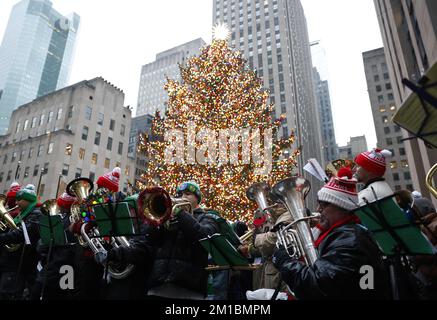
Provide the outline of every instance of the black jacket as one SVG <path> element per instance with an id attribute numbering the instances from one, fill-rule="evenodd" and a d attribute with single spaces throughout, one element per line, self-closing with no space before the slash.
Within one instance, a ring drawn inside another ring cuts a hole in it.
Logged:
<path id="1" fill-rule="evenodd" d="M 148 279 L 147 288 L 153 288 L 168 283 L 190 290 L 204 294 L 206 294 L 207 284 L 207 274 L 204 268 L 207 266 L 208 254 L 199 243 L 199 240 L 208 236 L 219 232 L 219 228 L 214 218 L 205 214 L 202 209 L 195 209 L 192 216 L 185 212 L 179 213 L 168 229 L 163 226 L 157 227 L 147 225 L 145 232 L 146 236 L 144 240 L 131 241 L 131 248 L 121 248 L 112 253 L 112 257 L 116 251 L 117 260 L 122 260 L 131 263 L 140 264 L 147 264 L 147 260 L 152 265 L 152 269 Z"/>
<path id="2" fill-rule="evenodd" d="M 37 256 L 36 248 L 39 237 L 39 218 L 41 214 L 39 208 L 35 207 L 33 210 L 23 221 L 26 226 L 29 238 L 31 244 L 20 248 L 14 252 L 10 252 L 4 248 L 4 245 L 9 244 L 24 244 L 25 240 L 22 227 L 0 234 L 0 244 L 1 248 L 0 253 L 0 272 L 16 272 L 19 266 L 23 249 L 24 251 L 20 273 L 25 274 L 36 274 Z"/>
<path id="3" fill-rule="evenodd" d="M 388 282 L 379 249 L 371 234 L 359 224 L 347 224 L 333 230 L 321 243 L 319 247 L 319 257 L 312 266 L 308 266 L 294 259 L 287 258 L 278 265 L 283 280 L 295 294 L 298 299 L 381 299 L 388 298 L 387 294 Z M 363 290 L 360 286 L 360 280 L 366 275 L 370 274 L 366 272 L 360 273 L 360 269 L 366 265 L 372 267 L 374 272 L 374 290 Z"/>

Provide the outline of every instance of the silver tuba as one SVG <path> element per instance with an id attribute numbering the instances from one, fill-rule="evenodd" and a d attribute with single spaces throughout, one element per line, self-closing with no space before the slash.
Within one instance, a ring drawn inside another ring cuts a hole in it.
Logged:
<path id="1" fill-rule="evenodd" d="M 317 252 L 315 248 L 312 233 L 308 221 L 316 217 L 316 215 L 308 217 L 306 211 L 304 200 L 305 196 L 310 190 L 310 185 L 309 181 L 301 177 L 292 177 L 279 181 L 272 189 L 272 195 L 285 205 L 292 218 L 292 222 L 286 226 L 280 226 L 277 232 L 277 246 L 281 245 L 284 246 L 290 256 L 298 258 L 302 257 L 307 265 L 312 265 L 317 259 Z"/>

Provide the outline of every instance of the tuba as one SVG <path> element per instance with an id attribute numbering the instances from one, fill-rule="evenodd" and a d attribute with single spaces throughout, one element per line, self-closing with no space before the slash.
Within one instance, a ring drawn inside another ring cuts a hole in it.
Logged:
<path id="1" fill-rule="evenodd" d="M 66 192 L 71 196 L 75 197 L 79 200 L 71 206 L 69 219 L 72 224 L 82 221 L 82 212 L 83 207 L 87 205 L 86 201 L 94 186 L 92 181 L 87 178 L 82 177 L 74 180 L 69 183 L 66 188 Z M 81 246 L 86 247 L 87 245 L 86 241 L 79 235 L 76 235 L 78 241 Z"/>
<path id="2" fill-rule="evenodd" d="M 309 181 L 301 177 L 296 176 L 279 181 L 272 189 L 273 196 L 283 203 L 292 217 L 292 222 L 286 226 L 279 226 L 279 230 L 277 230 L 277 246 L 284 246 L 289 256 L 298 258 L 302 257 L 307 265 L 312 265 L 317 259 L 317 252 L 314 246 L 312 233 L 307 221 L 316 217 L 314 216 L 307 217 L 304 200 L 305 196 L 310 190 L 310 185 Z"/>
<path id="3" fill-rule="evenodd" d="M 151 187 L 145 189 L 139 194 L 138 203 L 139 212 L 148 223 L 154 226 L 159 226 L 169 221 L 173 216 L 176 210 L 184 209 L 191 213 L 192 211 L 191 204 L 187 201 L 181 198 L 170 197 L 169 193 L 160 187 Z"/>
<path id="4" fill-rule="evenodd" d="M 437 189 L 433 184 L 433 177 L 434 175 L 437 171 L 437 163 L 432 166 L 432 167 L 429 171 L 426 176 L 426 185 L 430 193 L 437 199 Z"/>
<path id="5" fill-rule="evenodd" d="M 48 216 L 53 216 L 60 215 L 60 209 L 58 205 L 57 204 L 57 199 L 49 199 L 51 200 L 46 200 L 41 206 L 41 213 Z"/>
<path id="6" fill-rule="evenodd" d="M 15 223 L 14 220 L 9 213 L 17 208 L 17 206 L 14 207 L 10 209 L 6 209 L 5 205 L 7 197 L 3 194 L 0 194 L 0 230 L 2 233 L 7 232 L 10 230 L 14 230 L 19 228 L 18 227 Z M 8 245 L 5 245 L 5 247 L 9 252 L 13 252 L 19 249 L 22 246 L 19 244 L 12 244 Z"/>
<path id="7" fill-rule="evenodd" d="M 255 219 L 258 219 L 266 217 L 268 221 L 265 229 L 270 229 L 271 226 L 270 217 L 267 211 L 277 205 L 269 206 L 268 201 L 268 197 L 271 190 L 270 186 L 265 182 L 258 182 L 260 183 L 255 183 L 250 186 L 246 191 L 246 196 L 249 200 L 257 202 L 258 208 L 255 213 Z M 238 239 L 242 242 L 246 242 L 252 240 L 254 235 L 255 229 L 251 229 Z"/>

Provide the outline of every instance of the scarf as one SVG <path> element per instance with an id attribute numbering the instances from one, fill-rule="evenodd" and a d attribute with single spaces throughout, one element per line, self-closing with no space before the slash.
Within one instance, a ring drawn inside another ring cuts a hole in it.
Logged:
<path id="1" fill-rule="evenodd" d="M 337 222 L 327 229 L 323 229 L 319 226 L 316 227 L 322 230 L 322 231 L 320 235 L 314 243 L 315 247 L 318 248 L 321 242 L 335 229 L 344 225 L 351 223 L 361 223 L 360 219 L 355 215 L 353 214 Z"/>

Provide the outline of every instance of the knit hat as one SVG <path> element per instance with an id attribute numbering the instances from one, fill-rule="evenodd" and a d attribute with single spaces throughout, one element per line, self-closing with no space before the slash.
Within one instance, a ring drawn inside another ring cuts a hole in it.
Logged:
<path id="1" fill-rule="evenodd" d="M 355 163 L 363 168 L 367 171 L 381 177 L 384 175 L 386 168 L 386 158 L 392 156 L 391 152 L 387 150 L 382 150 L 374 148 L 370 151 L 368 151 L 358 154 L 355 158 Z"/>
<path id="2" fill-rule="evenodd" d="M 11 185 L 9 190 L 6 195 L 8 199 L 9 198 L 13 198 L 15 199 L 17 193 L 21 188 L 21 187 L 17 182 L 13 182 Z"/>
<path id="3" fill-rule="evenodd" d="M 202 196 L 199 185 L 196 183 L 192 181 L 182 183 L 180 186 L 177 187 L 176 194 L 178 196 L 182 196 L 183 191 L 188 191 L 192 193 L 197 197 L 198 201 L 198 203 L 200 203 L 202 199 Z"/>
<path id="4" fill-rule="evenodd" d="M 76 197 L 73 197 L 68 194 L 65 192 L 60 196 L 58 197 L 57 201 L 57 205 L 64 208 L 69 209 L 72 205 L 77 199 Z"/>
<path id="5" fill-rule="evenodd" d="M 118 192 L 119 188 L 119 180 L 121 172 L 121 170 L 119 167 L 115 167 L 111 172 L 109 172 L 98 178 L 97 183 L 98 187 L 102 187 L 107 189 L 111 191 L 112 192 Z"/>
<path id="6" fill-rule="evenodd" d="M 35 186 L 31 184 L 29 184 L 24 188 L 22 188 L 17 192 L 16 197 L 17 201 L 22 200 L 26 200 L 30 202 L 37 202 L 37 196 L 35 190 Z"/>
<path id="7" fill-rule="evenodd" d="M 352 172 L 349 167 L 345 167 L 340 169 L 337 174 L 337 177 L 332 177 L 328 183 L 324 186 L 321 189 L 318 193 L 318 200 L 330 203 L 347 210 L 352 210 L 356 208 L 356 203 L 358 203 L 358 197 L 356 189 L 357 180 L 352 178 Z"/>

